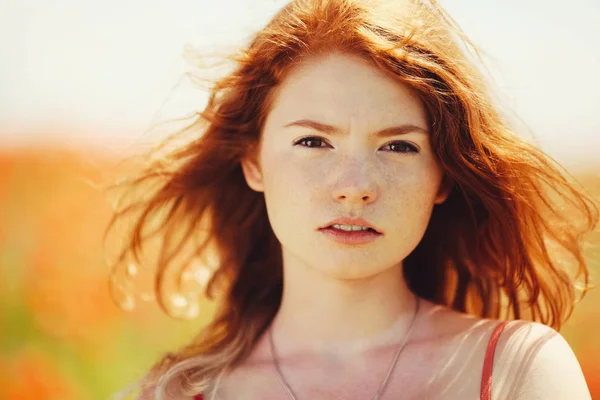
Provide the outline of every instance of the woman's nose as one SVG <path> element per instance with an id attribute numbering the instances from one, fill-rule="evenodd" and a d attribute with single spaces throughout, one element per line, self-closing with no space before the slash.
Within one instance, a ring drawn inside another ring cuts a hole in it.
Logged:
<path id="1" fill-rule="evenodd" d="M 377 197 L 378 190 L 374 175 L 369 169 L 364 162 L 362 163 L 356 163 L 352 166 L 346 165 L 344 166 L 340 177 L 334 186 L 332 193 L 335 200 L 341 202 L 346 203 L 367 205 L 375 201 Z"/>

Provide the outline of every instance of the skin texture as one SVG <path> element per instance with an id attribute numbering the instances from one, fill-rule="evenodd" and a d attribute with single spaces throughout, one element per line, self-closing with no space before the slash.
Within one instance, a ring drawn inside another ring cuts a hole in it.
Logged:
<path id="1" fill-rule="evenodd" d="M 406 334 L 414 312 L 415 298 L 402 279 L 402 260 L 417 246 L 423 235 L 434 207 L 444 201 L 450 193 L 426 135 L 416 130 L 400 135 L 373 138 L 372 133 L 389 127 L 408 124 L 428 130 L 425 109 L 415 93 L 358 57 L 334 53 L 305 60 L 291 71 L 277 91 L 263 131 L 259 152 L 242 163 L 247 183 L 253 190 L 264 192 L 269 219 L 283 250 L 284 289 L 281 307 L 271 326 L 283 375 L 299 399 L 371 399 L 385 376 L 395 350 Z M 400 358 L 383 399 L 478 399 L 483 359 L 488 340 L 498 321 L 484 320 L 423 301 L 412 335 Z M 573 352 L 557 332 L 540 324 L 518 321 L 500 337 L 495 363 L 493 398 L 528 399 L 540 398 L 589 399 L 589 394 Z M 287 397 L 276 377 L 266 335 L 261 338 L 249 358 L 218 382 L 213 399 L 282 399 Z M 368 245 L 352 246 L 335 243 L 317 230 L 341 216 L 363 217 L 384 234 Z M 284 126 L 304 118 L 337 127 L 339 134 L 325 133 L 310 127 Z M 564 397 L 547 397 L 558 384 Z M 569 378 L 556 380 L 558 375 Z"/>

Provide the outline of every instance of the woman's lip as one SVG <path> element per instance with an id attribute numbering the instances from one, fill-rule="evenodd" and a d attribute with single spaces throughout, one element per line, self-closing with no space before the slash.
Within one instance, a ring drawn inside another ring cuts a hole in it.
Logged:
<path id="1" fill-rule="evenodd" d="M 331 221 L 321 228 L 331 228 L 334 224 L 347 225 L 354 225 L 359 226 L 368 227 L 379 233 L 382 233 L 373 226 L 370 222 L 365 219 L 361 217 L 351 217 L 345 216 L 347 217 L 341 217 Z"/>
<path id="2" fill-rule="evenodd" d="M 378 231 L 374 228 L 370 226 L 362 225 L 363 227 L 367 227 L 371 230 L 376 233 L 380 234 L 382 233 Z M 332 225 L 322 228 L 319 229 L 337 229 L 333 227 L 333 223 Z M 340 224 L 338 225 L 342 225 L 344 224 Z"/>
<path id="3" fill-rule="evenodd" d="M 379 237 L 383 234 L 373 231 L 345 231 L 331 227 L 318 229 L 326 236 L 334 241 L 341 244 L 352 245 L 362 245 L 370 243 L 375 241 Z"/>

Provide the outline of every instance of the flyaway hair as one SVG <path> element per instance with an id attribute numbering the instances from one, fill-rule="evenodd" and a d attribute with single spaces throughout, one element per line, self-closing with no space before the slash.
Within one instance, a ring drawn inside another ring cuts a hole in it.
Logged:
<path id="1" fill-rule="evenodd" d="M 165 298 L 170 275 L 178 283 L 200 259 L 216 258 L 204 295 L 217 301 L 216 317 L 187 345 L 159 361 L 147 375 L 145 398 L 167 399 L 200 393 L 222 374 L 238 365 L 250 352 L 277 312 L 282 294 L 282 260 L 280 246 L 270 226 L 263 196 L 247 187 L 240 161 L 258 148 L 264 123 L 279 86 L 290 69 L 305 59 L 332 52 L 356 55 L 417 92 L 425 105 L 430 125 L 432 147 L 453 189 L 446 202 L 435 207 L 423 240 L 404 261 L 405 279 L 414 293 L 430 301 L 483 317 L 535 320 L 559 329 L 588 285 L 588 270 L 581 249 L 582 235 L 594 228 L 599 216 L 592 199 L 577 187 L 554 160 L 516 134 L 493 101 L 485 79 L 477 65 L 476 49 L 436 1 L 384 0 L 294 0 L 287 5 L 235 56 L 235 69 L 212 84 L 208 104 L 187 127 L 173 134 L 173 140 L 186 135 L 191 140 L 158 157 L 150 151 L 148 165 L 117 187 L 129 193 L 119 205 L 109 228 L 125 218 L 133 222 L 114 267 L 115 272 L 132 262 L 141 264 L 144 252 L 155 250 L 155 290 L 159 304 L 169 314 Z"/>

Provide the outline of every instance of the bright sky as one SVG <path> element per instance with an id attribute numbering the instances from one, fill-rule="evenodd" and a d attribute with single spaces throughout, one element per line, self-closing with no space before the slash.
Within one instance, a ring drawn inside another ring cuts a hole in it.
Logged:
<path id="1" fill-rule="evenodd" d="M 258 29 L 286 2 L 282 0 L 102 0 L 3 0 L 0 9 L 0 49 L 3 55 L 0 65 L 0 146 L 26 145 L 37 142 L 84 143 L 109 147 L 130 145 L 154 123 L 186 114 L 204 101 L 203 93 L 191 90 L 191 85 L 182 82 L 183 74 L 192 68 L 183 59 L 182 54 L 185 44 L 218 49 L 243 43 L 253 31 Z M 507 102 L 537 136 L 546 150 L 561 160 L 570 161 L 595 160 L 600 146 L 600 2 L 596 0 L 553 1 L 549 0 L 440 0 L 466 32 L 488 55 L 488 63 Z M 61 133 L 61 137 L 49 136 L 51 131 Z"/>

